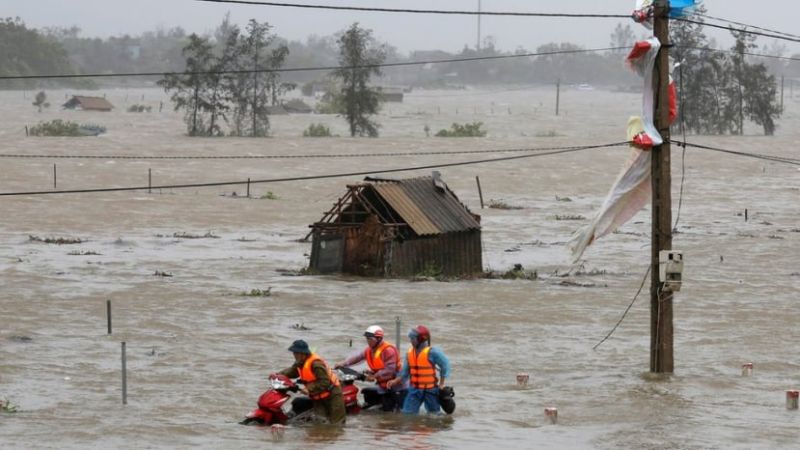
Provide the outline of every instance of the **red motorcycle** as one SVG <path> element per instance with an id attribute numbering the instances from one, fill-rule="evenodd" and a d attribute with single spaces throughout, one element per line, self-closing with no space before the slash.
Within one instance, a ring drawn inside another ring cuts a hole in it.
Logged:
<path id="1" fill-rule="evenodd" d="M 271 374 L 269 378 L 269 387 L 259 398 L 257 403 L 258 407 L 249 413 L 240 424 L 245 425 L 270 425 L 277 424 L 284 425 L 306 421 L 310 421 L 312 416 L 313 403 L 311 399 L 305 396 L 295 395 L 299 390 L 297 384 L 283 374 Z M 337 371 L 337 376 L 341 383 L 346 411 L 348 415 L 358 414 L 361 410 L 357 397 L 360 389 L 353 383 L 361 377 L 359 373 L 350 369 L 342 369 Z"/>

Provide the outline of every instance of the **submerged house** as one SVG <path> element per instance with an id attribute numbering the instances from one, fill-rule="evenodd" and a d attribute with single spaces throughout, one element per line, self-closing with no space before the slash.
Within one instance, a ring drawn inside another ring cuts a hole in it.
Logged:
<path id="1" fill-rule="evenodd" d="M 102 97 L 78 96 L 73 96 L 70 100 L 63 105 L 64 108 L 90 111 L 110 111 L 113 109 L 113 105 L 109 101 Z"/>
<path id="2" fill-rule="evenodd" d="M 401 277 L 421 274 L 455 276 L 475 274 L 482 271 L 482 257 L 480 216 L 470 212 L 441 179 L 437 171 L 431 176 L 397 180 L 372 178 L 366 178 L 364 182 L 347 186 L 347 191 L 319 221 L 311 225 L 312 245 L 310 268 L 318 273 L 344 273 L 368 276 Z"/>

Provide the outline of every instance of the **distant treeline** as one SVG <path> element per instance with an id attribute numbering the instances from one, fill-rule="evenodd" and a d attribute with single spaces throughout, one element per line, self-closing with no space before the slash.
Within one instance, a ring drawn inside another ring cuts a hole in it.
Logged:
<path id="1" fill-rule="evenodd" d="M 82 36 L 81 28 L 47 28 L 39 30 L 26 27 L 21 18 L 0 20 L 0 75 L 147 72 L 171 72 L 184 70 L 187 64 L 181 50 L 189 43 L 189 35 L 180 27 L 150 31 L 136 36 L 124 35 L 103 39 Z M 426 87 L 455 87 L 468 84 L 527 84 L 554 83 L 558 80 L 565 84 L 587 83 L 610 86 L 629 86 L 639 81 L 622 66 L 624 51 L 617 52 L 581 53 L 388 68 L 383 71 L 382 83 Z M 492 37 L 487 37 L 480 49 L 465 47 L 459 52 L 453 53 L 435 50 L 411 52 L 405 56 L 387 44 L 386 62 L 422 61 L 572 50 L 579 50 L 584 47 L 564 42 L 553 42 L 530 49 L 521 47 L 512 52 L 498 50 Z M 335 36 L 309 36 L 305 42 L 287 40 L 280 37 L 280 24 L 276 24 L 276 45 L 285 45 L 288 49 L 284 67 L 336 66 L 338 55 Z M 800 62 L 773 60 L 767 66 L 773 74 L 800 77 Z M 619 24 L 610 36 L 610 46 L 628 46 L 635 40 L 632 27 Z M 292 72 L 283 77 L 286 81 L 300 84 L 318 80 L 324 76 L 317 72 Z M 154 83 L 159 78 L 101 79 L 91 80 L 97 84 L 117 84 L 142 85 Z M 53 82 L 28 81 L 15 83 L 3 82 L 0 88 L 30 88 L 52 86 Z M 207 36 L 211 41 L 221 44 L 230 23 L 227 16 L 218 28 Z M 771 54 L 783 54 L 786 48 L 766 49 Z"/>

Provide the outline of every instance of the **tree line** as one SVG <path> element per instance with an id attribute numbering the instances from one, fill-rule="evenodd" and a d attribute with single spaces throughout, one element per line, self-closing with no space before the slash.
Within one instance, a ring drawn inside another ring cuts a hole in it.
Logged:
<path id="1" fill-rule="evenodd" d="M 261 137 L 268 136 L 270 131 L 270 108 L 278 105 L 283 94 L 294 88 L 296 84 L 282 81 L 280 73 L 274 70 L 283 68 L 290 49 L 274 34 L 270 25 L 251 19 L 243 31 L 226 17 L 215 34 L 216 38 L 191 34 L 182 50 L 187 66 L 183 73 L 168 74 L 157 83 L 171 94 L 175 110 L 183 110 L 189 136 L 240 136 Z M 356 23 L 338 36 L 340 68 L 329 74 L 336 87 L 330 99 L 334 112 L 343 116 L 349 124 L 351 136 L 378 136 L 378 125 L 369 117 L 379 111 L 381 94 L 370 83 L 370 77 L 382 75 L 379 66 L 385 60 L 385 49 L 372 38 L 372 31 L 360 27 Z M 228 133 L 222 128 L 227 125 Z"/>

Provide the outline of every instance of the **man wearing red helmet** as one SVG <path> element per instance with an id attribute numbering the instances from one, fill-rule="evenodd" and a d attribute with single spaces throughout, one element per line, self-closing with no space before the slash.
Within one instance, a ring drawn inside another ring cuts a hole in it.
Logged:
<path id="1" fill-rule="evenodd" d="M 348 367 L 366 360 L 369 370 L 365 373 L 367 381 L 372 381 L 376 382 L 376 387 L 369 387 L 362 390 L 367 408 L 381 403 L 382 411 L 393 411 L 401 408 L 406 391 L 403 385 L 398 384 L 391 389 L 387 387 L 387 382 L 395 378 L 400 370 L 401 362 L 397 348 L 384 340 L 384 331 L 380 326 L 374 325 L 367 328 L 364 334 L 368 346 L 362 351 L 352 355 L 343 361 L 336 364 L 334 368 Z"/>
<path id="2" fill-rule="evenodd" d="M 387 386 L 391 387 L 402 382 L 411 382 L 401 411 L 406 414 L 418 414 L 420 407 L 424 402 L 426 410 L 430 413 L 439 413 L 441 408 L 439 397 L 439 390 L 445 388 L 445 380 L 450 376 L 450 366 L 449 361 L 443 352 L 438 348 L 430 346 L 430 333 L 427 327 L 420 325 L 410 330 L 408 334 L 411 344 L 401 371 L 397 378 L 388 382 Z M 439 374 L 438 379 L 436 373 L 438 368 Z"/>

